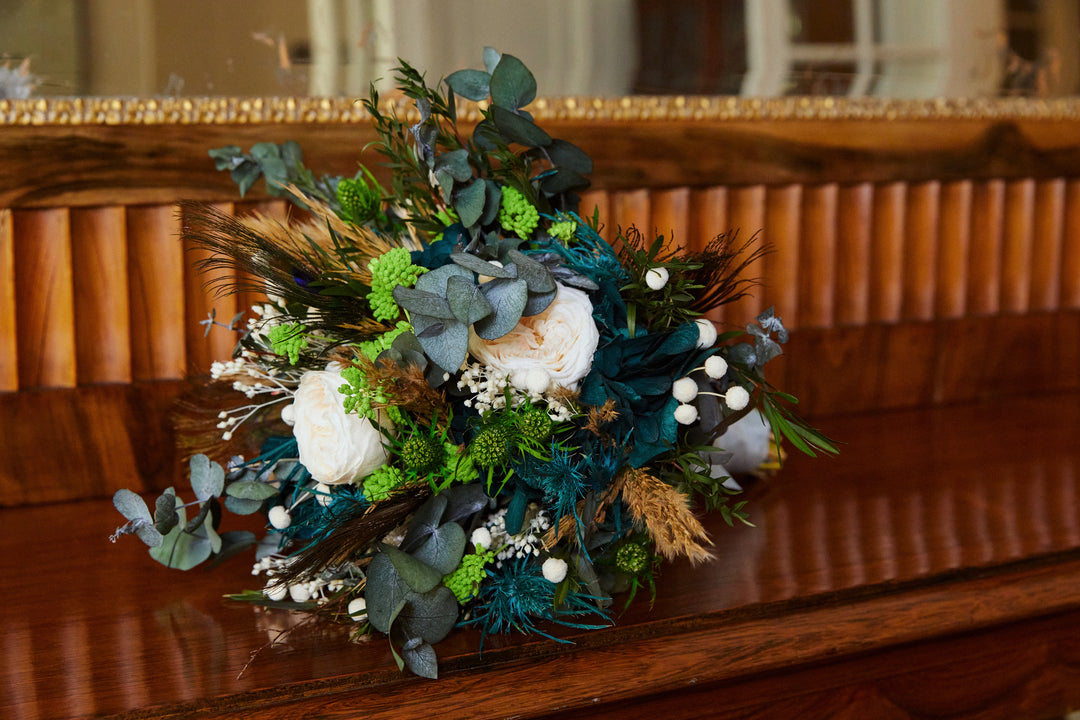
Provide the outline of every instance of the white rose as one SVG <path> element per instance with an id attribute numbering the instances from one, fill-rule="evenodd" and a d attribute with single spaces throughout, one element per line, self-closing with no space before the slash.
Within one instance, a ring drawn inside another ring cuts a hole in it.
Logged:
<path id="1" fill-rule="evenodd" d="M 528 390 L 529 371 L 542 370 L 546 372 L 552 384 L 574 389 L 588 373 L 599 341 L 599 333 L 592 317 L 592 303 L 582 290 L 559 285 L 555 300 L 540 314 L 521 318 L 517 326 L 510 333 L 491 341 L 483 340 L 470 330 L 469 352 L 478 362 L 511 375 L 511 382 L 521 390 Z"/>
<path id="2" fill-rule="evenodd" d="M 344 412 L 343 397 L 337 390 L 344 382 L 338 372 L 310 371 L 304 374 L 295 393 L 293 413 L 294 421 L 293 431 L 298 444 L 300 462 L 306 467 L 316 481 L 329 485 L 345 483 L 364 477 L 387 462 L 388 456 L 380 429 L 367 419 L 355 414 Z"/>

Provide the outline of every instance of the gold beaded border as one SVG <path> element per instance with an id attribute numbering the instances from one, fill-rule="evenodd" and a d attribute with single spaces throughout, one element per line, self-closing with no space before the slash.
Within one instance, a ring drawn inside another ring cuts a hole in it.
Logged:
<path id="1" fill-rule="evenodd" d="M 537 99 L 529 109 L 540 120 L 683 121 L 786 120 L 1013 119 L 1080 120 L 1080 99 L 1048 99 L 992 98 L 908 100 L 869 98 L 852 99 L 828 97 L 748 98 L 725 96 L 630 96 L 626 97 L 565 97 Z M 368 117 L 359 99 L 339 97 L 196 97 L 188 98 L 46 98 L 0 101 L 0 125 L 27 126 L 210 124 L 364 123 Z M 461 103 L 459 118 L 466 121 L 479 120 L 479 106 L 475 103 Z M 398 98 L 385 104 L 407 115 L 415 112 L 407 100 Z"/>

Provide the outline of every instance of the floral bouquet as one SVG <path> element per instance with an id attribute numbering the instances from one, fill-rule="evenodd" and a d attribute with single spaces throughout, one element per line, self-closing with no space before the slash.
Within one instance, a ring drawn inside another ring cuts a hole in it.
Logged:
<path id="1" fill-rule="evenodd" d="M 708 537 L 692 511 L 695 500 L 730 523 L 748 520 L 725 465 L 752 472 L 778 460 L 782 440 L 807 453 L 834 452 L 831 442 L 790 413 L 791 398 L 765 382 L 763 368 L 787 339 L 781 320 L 769 310 L 742 331 L 719 335 L 706 313 L 743 295 L 752 283 L 740 274 L 762 251 L 722 234 L 694 253 L 630 228 L 605 242 L 597 213 L 579 215 L 577 191 L 586 188 L 593 163 L 581 149 L 542 130 L 524 108 L 536 97 L 535 79 L 518 58 L 486 49 L 484 70 L 461 70 L 432 89 L 418 71 L 402 62 L 397 80 L 416 108 L 404 119 L 373 90 L 365 101 L 394 180 L 385 190 L 365 168 L 352 178 L 315 177 L 295 143 L 220 148 L 210 153 L 245 192 L 262 176 L 270 192 L 291 198 L 303 221 L 230 216 L 203 205 L 185 205 L 185 237 L 214 252 L 203 268 L 229 270 L 226 289 L 264 292 L 269 299 L 226 325 L 241 335 L 233 359 L 212 367 L 211 380 L 186 402 L 177 424 L 189 458 L 194 502 L 186 503 L 170 488 L 150 507 L 130 490 L 116 493 L 113 504 L 129 520 L 116 534 L 137 534 L 160 563 L 183 569 L 254 546 L 265 587 L 231 597 L 270 606 L 305 610 L 388 635 L 398 665 L 424 677 L 437 676 L 435 644 L 459 624 L 498 634 L 512 629 L 547 636 L 554 623 L 581 629 L 606 625 L 613 596 L 654 587 L 661 558 L 708 559 Z M 218 531 L 223 509 L 238 514 L 265 513 L 267 535 Z M 457 123 L 456 95 L 478 103 L 482 118 L 468 136 Z M 718 448 L 750 447 L 733 459 Z"/>

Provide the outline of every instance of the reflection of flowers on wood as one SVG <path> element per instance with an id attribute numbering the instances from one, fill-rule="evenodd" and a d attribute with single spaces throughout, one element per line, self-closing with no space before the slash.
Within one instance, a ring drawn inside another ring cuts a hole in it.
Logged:
<path id="1" fill-rule="evenodd" d="M 787 410 L 793 400 L 766 383 L 762 370 L 787 338 L 781 321 L 770 310 L 743 331 L 720 334 L 704 314 L 750 289 L 740 273 L 762 253 L 730 233 L 691 253 L 630 228 L 611 245 L 600 236 L 600 217 L 578 214 L 579 192 L 593 166 L 585 152 L 539 128 L 524 108 L 536 95 L 534 78 L 518 59 L 488 49 L 483 70 L 463 70 L 446 78 L 447 91 L 428 87 L 419 73 L 403 63 L 397 80 L 416 104 L 415 118 L 385 114 L 375 91 L 365 103 L 381 139 L 376 145 L 395 173 L 388 189 L 364 169 L 353 178 L 318 177 L 304 166 L 296 144 L 221 148 L 210 153 L 245 191 L 262 177 L 271 193 L 286 195 L 315 220 L 289 226 L 263 217 L 234 218 L 200 205 L 185 205 L 185 237 L 215 252 L 204 268 L 224 268 L 236 276 L 229 289 L 260 289 L 270 296 L 249 318 L 219 324 L 240 334 L 234 359 L 213 365 L 209 390 L 193 397 L 181 428 L 191 449 L 192 503 L 183 503 L 171 489 L 151 509 L 134 493 L 118 492 L 115 505 L 129 520 L 116 534 L 137 534 L 163 564 L 184 568 L 254 545 L 266 586 L 234 597 L 267 606 L 303 609 L 387 635 L 399 664 L 422 676 L 436 676 L 435 644 L 461 622 L 491 633 L 516 629 L 550 636 L 550 622 L 579 629 L 603 626 L 615 593 L 655 587 L 661 557 L 706 561 L 710 540 L 693 512 L 696 501 L 732 522 L 749 520 L 723 465 L 723 431 L 741 418 L 772 430 L 755 434 L 751 472 L 777 460 L 783 439 L 810 454 L 833 446 Z M 222 531 L 222 511 L 267 514 L 267 536 Z M 456 125 L 456 95 L 481 103 L 482 120 L 468 137 Z M 210 402 L 230 393 L 249 402 Z"/>

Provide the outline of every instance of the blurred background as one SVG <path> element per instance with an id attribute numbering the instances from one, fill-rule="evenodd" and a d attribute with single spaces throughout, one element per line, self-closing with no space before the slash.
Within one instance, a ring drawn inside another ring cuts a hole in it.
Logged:
<path id="1" fill-rule="evenodd" d="M 1000 96 L 1054 97 L 1076 94 L 1080 83 L 1080 3 L 1073 0 L 111 0 L 0 0 L 0 66 L 9 97 L 21 90 L 39 96 L 363 95 L 372 81 L 386 80 L 398 56 L 427 71 L 431 79 L 465 67 L 480 67 L 483 45 L 520 56 L 535 73 L 546 95 L 695 94 L 886 96 L 902 98 Z"/>

